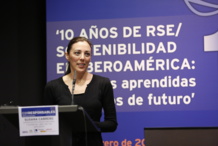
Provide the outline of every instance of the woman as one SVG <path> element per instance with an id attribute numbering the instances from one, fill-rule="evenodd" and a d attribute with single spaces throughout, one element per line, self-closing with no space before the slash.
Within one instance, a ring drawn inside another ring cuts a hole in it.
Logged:
<path id="1" fill-rule="evenodd" d="M 74 94 L 74 98 L 73 103 L 77 105 L 82 106 L 102 132 L 112 132 L 116 130 L 117 126 L 116 111 L 114 102 L 114 98 L 112 86 L 109 79 L 104 77 L 92 74 L 86 71 L 91 60 L 91 50 L 92 46 L 91 42 L 87 39 L 83 37 L 75 37 L 69 42 L 67 50 L 65 56 L 69 64 L 66 74 L 62 77 L 48 82 L 45 88 L 44 103 L 48 105 L 67 105 L 71 104 L 72 100 L 72 91 Z M 101 133 L 94 133 L 88 135 L 88 146 L 101 146 L 103 145 Z M 85 145 L 84 142 L 83 136 L 74 135 L 72 139 L 73 143 L 77 142 L 77 145 Z M 102 108 L 104 111 L 104 121 L 100 121 L 102 113 Z M 75 85 L 75 89 L 72 83 L 74 78 L 76 79 Z"/>

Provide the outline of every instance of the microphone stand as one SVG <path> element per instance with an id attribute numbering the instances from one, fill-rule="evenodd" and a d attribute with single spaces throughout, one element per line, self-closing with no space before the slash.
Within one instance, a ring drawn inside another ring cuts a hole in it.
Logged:
<path id="1" fill-rule="evenodd" d="M 74 105 L 74 92 L 76 80 L 76 71 L 74 71 L 74 73 L 72 85 L 72 100 L 71 105 Z"/>

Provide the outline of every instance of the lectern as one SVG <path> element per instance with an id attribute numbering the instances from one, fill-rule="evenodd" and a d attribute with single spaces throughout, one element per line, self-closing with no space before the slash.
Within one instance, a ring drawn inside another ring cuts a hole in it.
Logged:
<path id="1" fill-rule="evenodd" d="M 145 128 L 144 131 L 146 142 L 146 146 L 202 146 L 218 146 L 218 128 L 216 127 L 170 127 L 171 128 L 164 127 L 162 127 L 157 128 Z"/>
<path id="2" fill-rule="evenodd" d="M 60 105 L 59 107 L 58 105 L 59 117 L 59 135 L 57 136 L 46 136 L 47 138 L 46 140 L 53 146 L 72 146 L 72 133 L 83 133 L 86 137 L 88 132 L 99 132 L 99 130 L 92 120 L 83 108 L 77 105 Z M 0 114 L 4 117 L 10 122 L 18 128 L 19 128 L 19 122 L 18 107 L 16 106 L 1 106 L 0 109 Z"/>

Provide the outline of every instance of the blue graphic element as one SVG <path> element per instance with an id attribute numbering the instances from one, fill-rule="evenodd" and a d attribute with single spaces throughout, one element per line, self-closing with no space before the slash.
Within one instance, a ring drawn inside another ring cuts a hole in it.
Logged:
<path id="1" fill-rule="evenodd" d="M 30 108 L 23 108 L 21 109 L 22 115 L 22 117 L 31 117 L 46 116 L 55 116 L 56 114 L 56 112 L 55 107 L 32 107 Z"/>
<path id="2" fill-rule="evenodd" d="M 189 9 L 194 13 L 200 16 L 210 16 L 218 14 L 218 5 L 203 1 L 204 0 L 184 0 Z M 216 9 L 215 10 L 210 12 L 201 12 L 195 9 L 192 5 L 192 4 L 196 4 L 207 7 L 212 8 Z"/>

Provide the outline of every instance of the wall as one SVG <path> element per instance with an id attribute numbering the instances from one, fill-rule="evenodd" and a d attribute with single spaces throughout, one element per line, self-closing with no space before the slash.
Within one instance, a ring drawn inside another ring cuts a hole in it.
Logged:
<path id="1" fill-rule="evenodd" d="M 1 41 L 0 66 L 1 70 L 0 75 L 1 88 L 0 93 L 0 105 L 8 103 L 12 100 L 14 105 L 37 105 L 41 103 L 42 96 L 43 92 L 43 88 L 46 82 L 46 43 L 45 20 L 46 16 L 45 11 L 45 0 L 33 0 L 29 1 L 27 0 L 21 1 L 15 0 L 5 1 L 5 2 L 1 4 Z M 0 116 L 0 145 L 6 146 L 8 145 L 12 146 L 37 145 L 41 144 L 37 137 L 29 139 L 20 138 L 18 134 L 18 130 L 6 120 Z"/>

